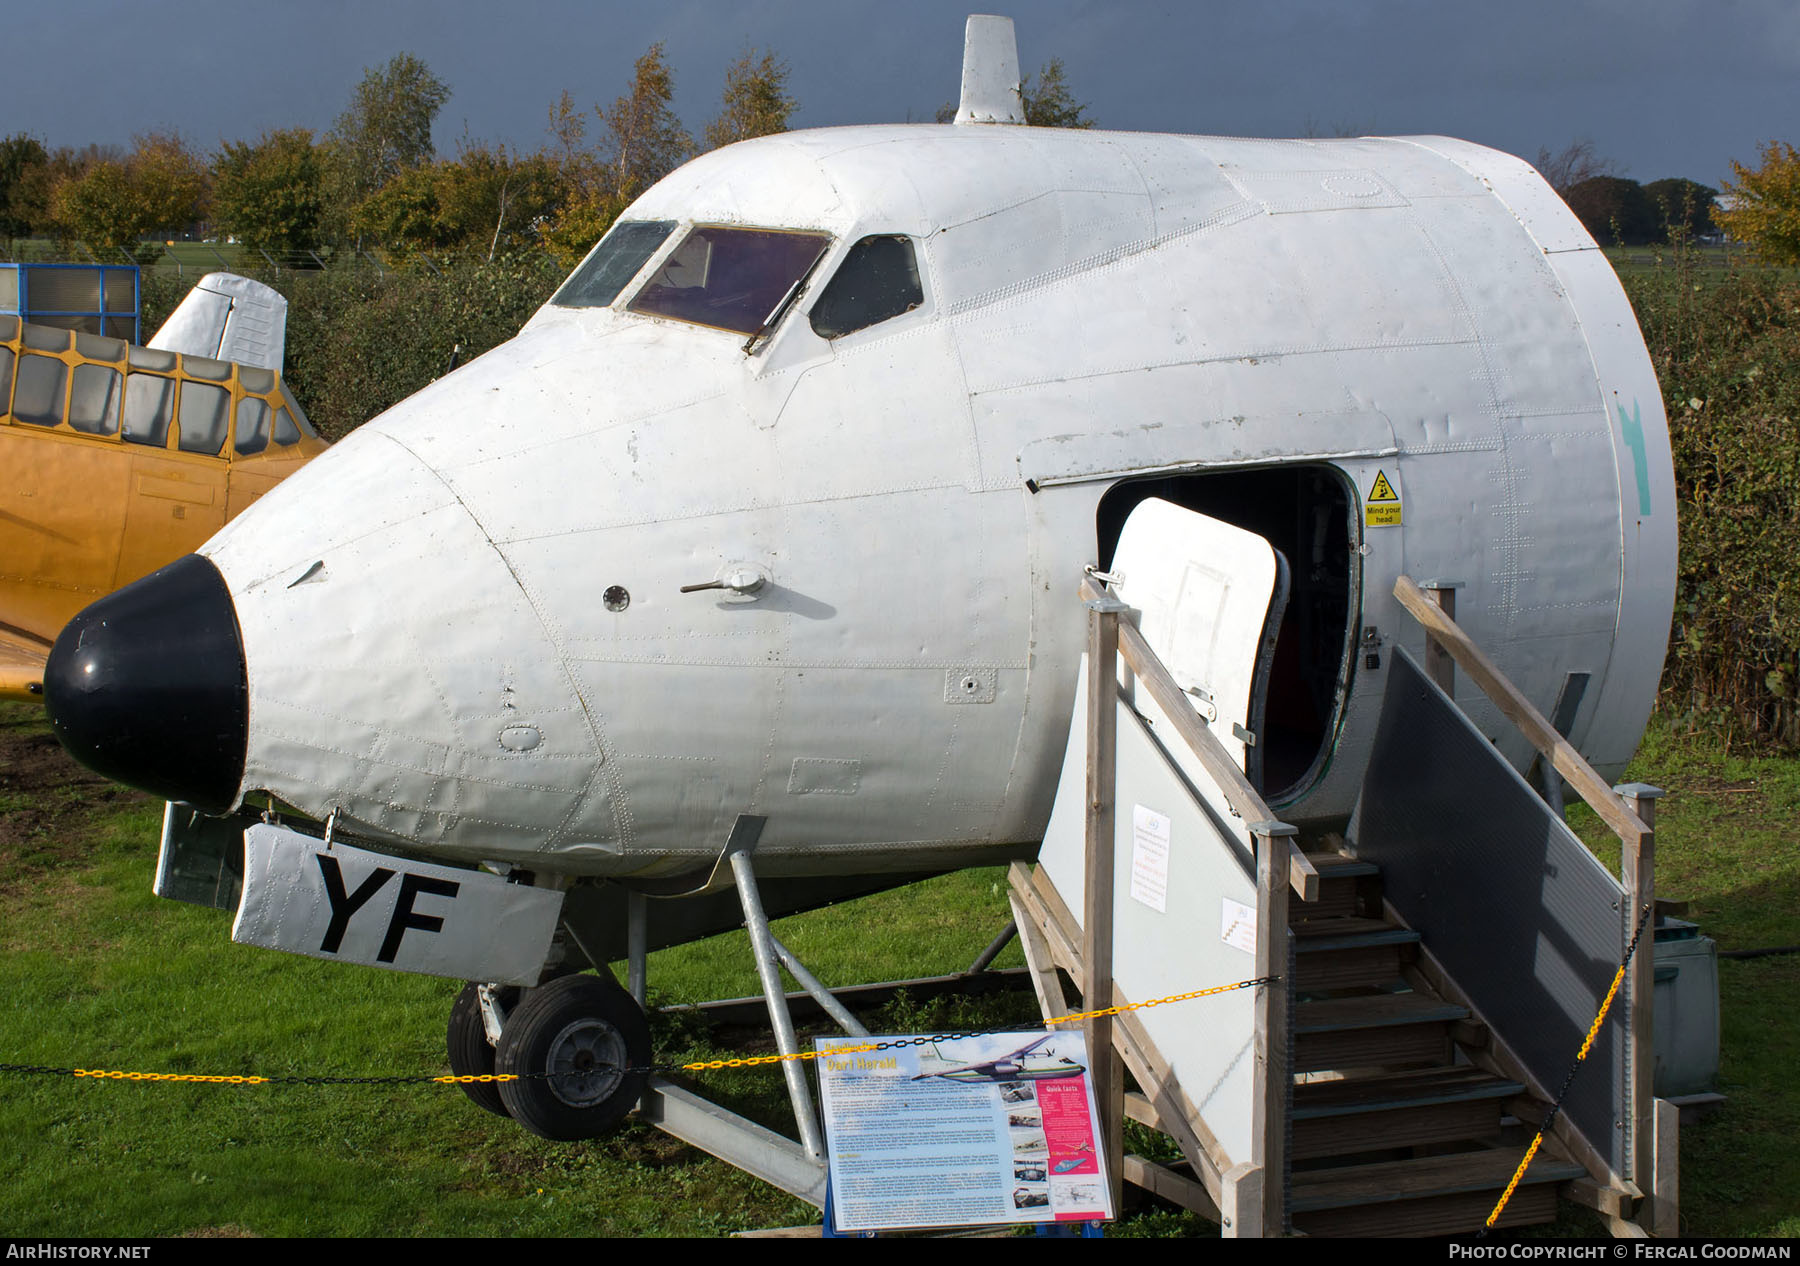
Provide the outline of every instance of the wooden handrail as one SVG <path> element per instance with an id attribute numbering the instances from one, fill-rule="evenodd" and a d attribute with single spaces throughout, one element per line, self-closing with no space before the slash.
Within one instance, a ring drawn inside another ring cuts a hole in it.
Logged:
<path id="1" fill-rule="evenodd" d="M 1636 927 L 1639 917 L 1654 909 L 1654 801 L 1661 791 L 1634 783 L 1617 793 L 1504 675 L 1454 620 L 1411 578 L 1402 574 L 1395 580 L 1394 595 L 1426 630 L 1430 643 L 1448 654 L 1621 840 L 1621 885 L 1631 914 L 1626 927 Z M 1630 1036 L 1631 1057 L 1628 1078 L 1632 1123 L 1632 1146 L 1623 1167 L 1638 1190 L 1656 1200 L 1654 1065 L 1654 957 L 1650 942 L 1641 945 L 1631 968 L 1630 1009 L 1626 1023 Z"/>
<path id="2" fill-rule="evenodd" d="M 1149 645 L 1141 631 L 1127 620 L 1119 621 L 1118 650 L 1125 663 L 1149 691 L 1181 737 L 1222 792 L 1230 808 L 1247 824 L 1276 821 L 1276 816 L 1194 708 L 1189 696 L 1183 691 Z M 1305 902 L 1317 901 L 1320 889 L 1319 872 L 1297 847 L 1290 854 L 1289 881 L 1294 892 Z M 1107 596 L 1091 577 L 1084 577 L 1080 592 L 1082 600 L 1090 602 Z M 1100 671 L 1090 664 L 1090 672 Z"/>
<path id="3" fill-rule="evenodd" d="M 1448 618 L 1413 579 L 1402 574 L 1396 579 L 1393 594 L 1493 702 L 1626 845 L 1633 845 L 1650 834 L 1650 830 L 1566 740 L 1501 672 L 1460 626 Z"/>

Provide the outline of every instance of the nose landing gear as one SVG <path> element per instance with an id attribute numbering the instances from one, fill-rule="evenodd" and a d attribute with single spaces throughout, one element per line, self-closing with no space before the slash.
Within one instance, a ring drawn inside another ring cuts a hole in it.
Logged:
<path id="1" fill-rule="evenodd" d="M 489 1045 L 476 983 L 465 985 L 452 1010 L 446 1040 L 452 1068 L 458 1075 L 515 1074 L 520 1080 L 497 1083 L 462 1083 L 468 1098 L 488 1111 L 511 1116 L 530 1132 L 551 1140 L 571 1141 L 601 1136 L 622 1120 L 641 1098 L 648 1074 L 638 1070 L 649 1064 L 650 1044 L 647 1022 L 637 1002 L 611 978 L 581 974 L 560 977 L 533 989 L 504 991 L 496 1000 L 505 1012 L 498 1044 Z"/>

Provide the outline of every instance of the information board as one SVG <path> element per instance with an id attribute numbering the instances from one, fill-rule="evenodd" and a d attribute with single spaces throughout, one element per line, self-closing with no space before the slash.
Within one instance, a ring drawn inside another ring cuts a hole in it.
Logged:
<path id="1" fill-rule="evenodd" d="M 836 1225 L 839 1231 L 1107 1220 L 1113 1217 L 1083 1033 L 1031 1031 L 982 1035 L 872 1051 L 853 1049 L 899 1038 L 819 1038 L 816 1044 Z"/>

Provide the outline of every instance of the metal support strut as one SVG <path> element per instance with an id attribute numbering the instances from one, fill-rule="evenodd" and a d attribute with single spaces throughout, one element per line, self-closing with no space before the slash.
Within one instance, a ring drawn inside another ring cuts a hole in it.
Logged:
<path id="1" fill-rule="evenodd" d="M 780 973 L 778 958 L 750 858 L 766 819 L 742 814 L 735 822 L 726 849 L 738 891 L 779 1052 L 790 1057 L 800 1052 Z M 826 1153 L 821 1127 L 801 1062 L 791 1058 L 781 1063 L 802 1144 L 812 1158 L 822 1160 Z"/>

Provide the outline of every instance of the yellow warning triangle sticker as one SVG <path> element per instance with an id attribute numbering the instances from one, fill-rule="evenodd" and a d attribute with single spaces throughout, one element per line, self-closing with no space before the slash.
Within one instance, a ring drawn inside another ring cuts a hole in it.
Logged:
<path id="1" fill-rule="evenodd" d="M 1383 471 L 1379 471 L 1367 498 L 1369 502 L 1395 502 L 1399 500 Z"/>

